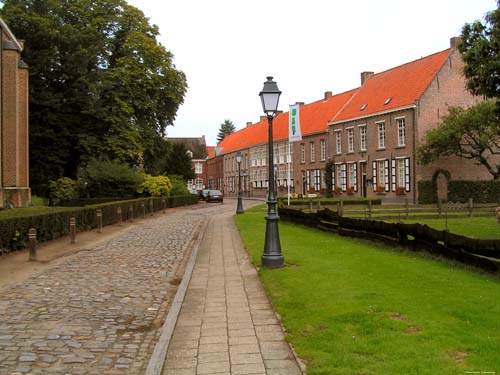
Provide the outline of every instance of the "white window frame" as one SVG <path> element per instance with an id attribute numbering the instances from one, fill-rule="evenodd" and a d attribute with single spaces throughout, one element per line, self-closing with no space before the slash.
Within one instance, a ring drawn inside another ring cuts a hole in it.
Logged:
<path id="1" fill-rule="evenodd" d="M 310 160 L 311 162 L 315 162 L 315 143 L 311 141 L 310 144 Z"/>
<path id="2" fill-rule="evenodd" d="M 378 122 L 376 123 L 378 131 L 378 149 L 385 149 L 386 134 L 385 133 L 385 121 L 381 121 L 383 122 Z"/>
<path id="3" fill-rule="evenodd" d="M 320 142 L 320 155 L 321 161 L 327 160 L 326 159 L 326 143 L 324 139 L 321 139 Z"/>
<path id="4" fill-rule="evenodd" d="M 367 140 L 366 136 L 367 132 L 367 128 L 366 125 L 360 125 L 359 127 L 360 145 L 360 151 L 366 151 L 367 149 Z"/>
<path id="5" fill-rule="evenodd" d="M 336 154 L 342 154 L 342 133 L 341 135 L 342 131 L 341 130 L 337 130 L 335 131 L 336 149 Z"/>
<path id="6" fill-rule="evenodd" d="M 349 153 L 353 153 L 354 151 L 354 128 L 351 127 L 346 129 L 347 131 L 348 147 L 348 151 Z"/>
<path id="7" fill-rule="evenodd" d="M 303 143 L 300 144 L 301 159 L 301 163 L 305 163 L 305 144 Z"/>
<path id="8" fill-rule="evenodd" d="M 405 118 L 403 117 L 401 118 L 396 118 L 397 127 L 398 135 L 398 146 L 406 146 L 406 125 Z"/>

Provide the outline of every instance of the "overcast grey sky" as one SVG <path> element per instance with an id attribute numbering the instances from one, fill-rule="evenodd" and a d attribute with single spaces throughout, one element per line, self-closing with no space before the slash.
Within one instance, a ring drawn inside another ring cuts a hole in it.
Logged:
<path id="1" fill-rule="evenodd" d="M 339 93 L 358 87 L 360 83 L 360 71 L 380 72 L 448 48 L 450 38 L 459 35 L 463 25 L 484 17 L 485 13 L 496 8 L 496 0 L 354 0 L 346 1 L 324 0 L 168 0 L 127 0 L 131 4 L 142 10 L 152 23 L 159 26 L 160 34 L 159 41 L 173 54 L 176 67 L 186 73 L 189 87 L 184 103 L 178 112 L 174 127 L 167 127 L 168 137 L 194 137 L 205 135 L 208 145 L 215 145 L 220 124 L 226 119 L 232 120 L 238 130 L 249 122 L 256 122 L 263 113 L 258 95 L 267 75 L 273 75 L 282 93 L 279 109 L 287 111 L 289 105 L 298 101 L 308 103 L 321 99 L 325 91 Z"/>

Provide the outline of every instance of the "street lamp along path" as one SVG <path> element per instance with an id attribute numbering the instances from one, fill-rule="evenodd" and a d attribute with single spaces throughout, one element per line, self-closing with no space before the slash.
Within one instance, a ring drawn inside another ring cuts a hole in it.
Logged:
<path id="1" fill-rule="evenodd" d="M 272 123 L 277 111 L 279 99 L 281 92 L 278 88 L 277 84 L 273 81 L 273 77 L 269 76 L 266 81 L 262 90 L 259 94 L 261 98 L 264 113 L 266 113 L 268 121 L 268 168 L 268 188 L 266 226 L 264 252 L 261 258 L 261 266 L 268 268 L 279 268 L 284 266 L 284 259 L 281 248 L 278 226 L 279 217 L 276 208 L 277 202 L 274 179 L 274 159 L 273 130 Z"/>
<path id="2" fill-rule="evenodd" d="M 237 207 L 236 214 L 243 214 L 244 212 L 242 204 L 241 187 L 241 169 L 242 155 L 240 151 L 238 151 L 236 157 L 236 161 L 238 165 L 238 188 L 237 203 Z"/>

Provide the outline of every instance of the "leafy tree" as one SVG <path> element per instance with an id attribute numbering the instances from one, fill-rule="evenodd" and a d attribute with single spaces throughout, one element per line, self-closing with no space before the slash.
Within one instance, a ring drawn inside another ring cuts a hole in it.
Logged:
<path id="1" fill-rule="evenodd" d="M 166 173 L 168 164 L 168 156 L 172 151 L 172 143 L 167 141 L 162 137 L 156 137 L 153 143 L 152 147 L 145 151 L 144 156 L 144 168 L 145 172 L 154 176 L 159 175 Z"/>
<path id="2" fill-rule="evenodd" d="M 234 125 L 231 120 L 226 119 L 220 126 L 220 128 L 217 137 L 217 143 L 219 143 L 228 135 L 233 133 L 236 129 Z"/>
<path id="3" fill-rule="evenodd" d="M 458 47 L 465 63 L 464 72 L 467 79 L 467 87 L 474 95 L 481 95 L 487 98 L 493 98 L 497 99 L 497 104 L 500 97 L 500 1 L 498 1 L 496 10 L 490 12 L 486 15 L 484 23 L 479 21 L 469 24 L 464 25 L 461 36 L 461 42 Z"/>
<path id="4" fill-rule="evenodd" d="M 148 20 L 140 10 L 127 4 L 124 0 L 5 0 L 0 13 L 17 37 L 26 41 L 22 57 L 30 67 L 30 175 L 33 187 L 64 176 L 75 178 L 79 165 L 95 157 L 119 160 L 131 164 L 140 164 L 143 154 L 153 148 L 157 137 L 163 135 L 166 127 L 172 124 L 179 106 L 183 101 L 187 86 L 185 75 L 174 66 L 171 53 L 157 42 L 158 28 L 149 24 Z"/>
<path id="5" fill-rule="evenodd" d="M 192 165 L 191 158 L 188 154 L 187 148 L 185 144 L 181 142 L 172 142 L 171 150 L 167 157 L 167 166 L 164 174 L 169 175 L 177 175 L 182 176 L 185 180 L 192 179 L 195 177 L 194 171 Z"/>
<path id="6" fill-rule="evenodd" d="M 500 167 L 498 163 L 500 152 L 500 122 L 495 112 L 495 103 L 491 101 L 486 101 L 466 109 L 459 107 L 450 107 L 448 115 L 444 117 L 440 126 L 427 132 L 424 144 L 418 148 L 418 158 L 421 163 L 428 164 L 442 157 L 454 155 L 473 160 L 478 164 L 485 167 L 495 180 L 500 178 Z"/>

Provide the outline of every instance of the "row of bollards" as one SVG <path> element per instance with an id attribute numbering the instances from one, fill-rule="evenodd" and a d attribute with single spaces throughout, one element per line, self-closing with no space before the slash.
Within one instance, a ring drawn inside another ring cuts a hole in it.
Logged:
<path id="1" fill-rule="evenodd" d="M 35 228 L 30 228 L 28 233 L 29 245 L 29 261 L 37 261 L 37 232 Z M 70 243 L 75 245 L 76 241 L 76 218 L 71 216 L 69 221 Z M 101 209 L 96 209 L 97 228 L 97 232 L 102 233 L 103 222 Z M 116 211 L 117 221 L 118 225 L 122 225 L 123 220 L 122 215 L 122 208 L 118 207 Z M 129 222 L 133 222 L 134 218 L 134 213 L 133 206 L 129 206 L 128 211 L 128 218 Z M 144 219 L 146 215 L 145 205 L 143 201 L 141 203 L 142 218 Z M 150 215 L 154 217 L 153 208 L 153 201 L 149 200 L 149 205 Z M 165 199 L 161 199 L 163 213 L 167 212 L 166 211 L 166 204 Z"/>

